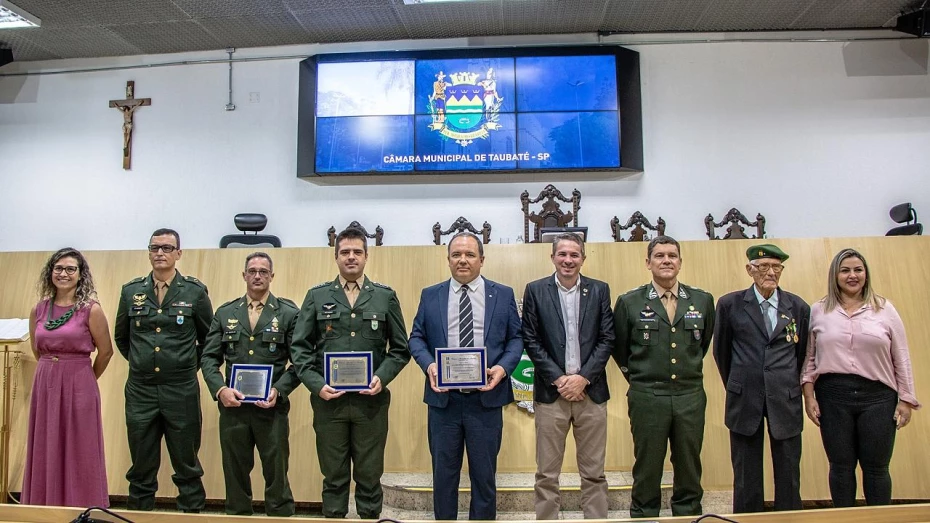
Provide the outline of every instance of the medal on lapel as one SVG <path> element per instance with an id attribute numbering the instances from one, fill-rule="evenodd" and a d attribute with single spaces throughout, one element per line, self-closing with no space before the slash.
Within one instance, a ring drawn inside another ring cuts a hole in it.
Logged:
<path id="1" fill-rule="evenodd" d="M 799 343 L 798 328 L 795 319 L 791 319 L 789 323 L 786 328 L 786 341 L 789 343 Z M 786 318 L 785 316 L 782 317 Z"/>

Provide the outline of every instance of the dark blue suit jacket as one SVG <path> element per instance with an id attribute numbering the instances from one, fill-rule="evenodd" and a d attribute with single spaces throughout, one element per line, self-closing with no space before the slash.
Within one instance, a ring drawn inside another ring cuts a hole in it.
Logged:
<path id="1" fill-rule="evenodd" d="M 505 370 L 507 375 L 493 390 L 479 393 L 484 407 L 500 407 L 514 401 L 510 376 L 522 357 L 523 347 L 521 324 L 512 288 L 485 279 L 484 345 L 487 350 L 488 368 L 499 365 Z M 423 289 L 409 342 L 409 349 L 416 362 L 426 374 L 429 365 L 435 362 L 435 348 L 449 347 L 448 338 L 448 302 L 451 282 L 447 280 L 436 285 Z M 448 402 L 448 393 L 437 393 L 432 390 L 427 376 L 424 389 L 424 402 L 431 406 L 445 408 Z"/>

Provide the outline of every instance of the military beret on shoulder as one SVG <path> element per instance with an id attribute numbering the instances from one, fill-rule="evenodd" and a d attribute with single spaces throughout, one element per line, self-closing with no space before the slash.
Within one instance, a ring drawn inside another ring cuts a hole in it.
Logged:
<path id="1" fill-rule="evenodd" d="M 749 247 L 746 252 L 748 260 L 751 261 L 763 258 L 775 258 L 785 262 L 790 256 L 776 246 L 771 244 L 761 244 Z"/>

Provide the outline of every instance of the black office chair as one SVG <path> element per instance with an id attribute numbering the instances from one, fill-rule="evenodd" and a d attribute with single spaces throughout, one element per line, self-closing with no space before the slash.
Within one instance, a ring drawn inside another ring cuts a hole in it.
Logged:
<path id="1" fill-rule="evenodd" d="M 889 212 L 891 219 L 897 223 L 907 223 L 906 225 L 895 227 L 889 230 L 885 236 L 918 235 L 922 235 L 923 229 L 922 224 L 918 223 L 916 211 L 909 202 L 897 205 L 891 208 Z M 911 223 L 912 219 L 914 223 Z"/>
<path id="2" fill-rule="evenodd" d="M 220 248 L 239 247 L 272 247 L 279 248 L 282 246 L 281 241 L 277 236 L 265 234 L 257 234 L 261 231 L 263 231 L 267 224 L 267 218 L 264 214 L 254 213 L 241 213 L 234 216 L 234 221 L 237 228 L 243 234 L 232 234 L 222 237 L 220 241 Z M 255 232 L 251 235 L 247 234 L 249 232 Z"/>

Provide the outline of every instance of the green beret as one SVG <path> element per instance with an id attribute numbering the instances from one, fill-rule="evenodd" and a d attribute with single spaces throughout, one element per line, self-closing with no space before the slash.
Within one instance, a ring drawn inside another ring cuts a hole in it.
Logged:
<path id="1" fill-rule="evenodd" d="M 751 261 L 763 258 L 776 258 L 781 261 L 785 261 L 790 257 L 777 246 L 770 244 L 761 244 L 749 247 L 746 252 L 748 260 Z"/>

